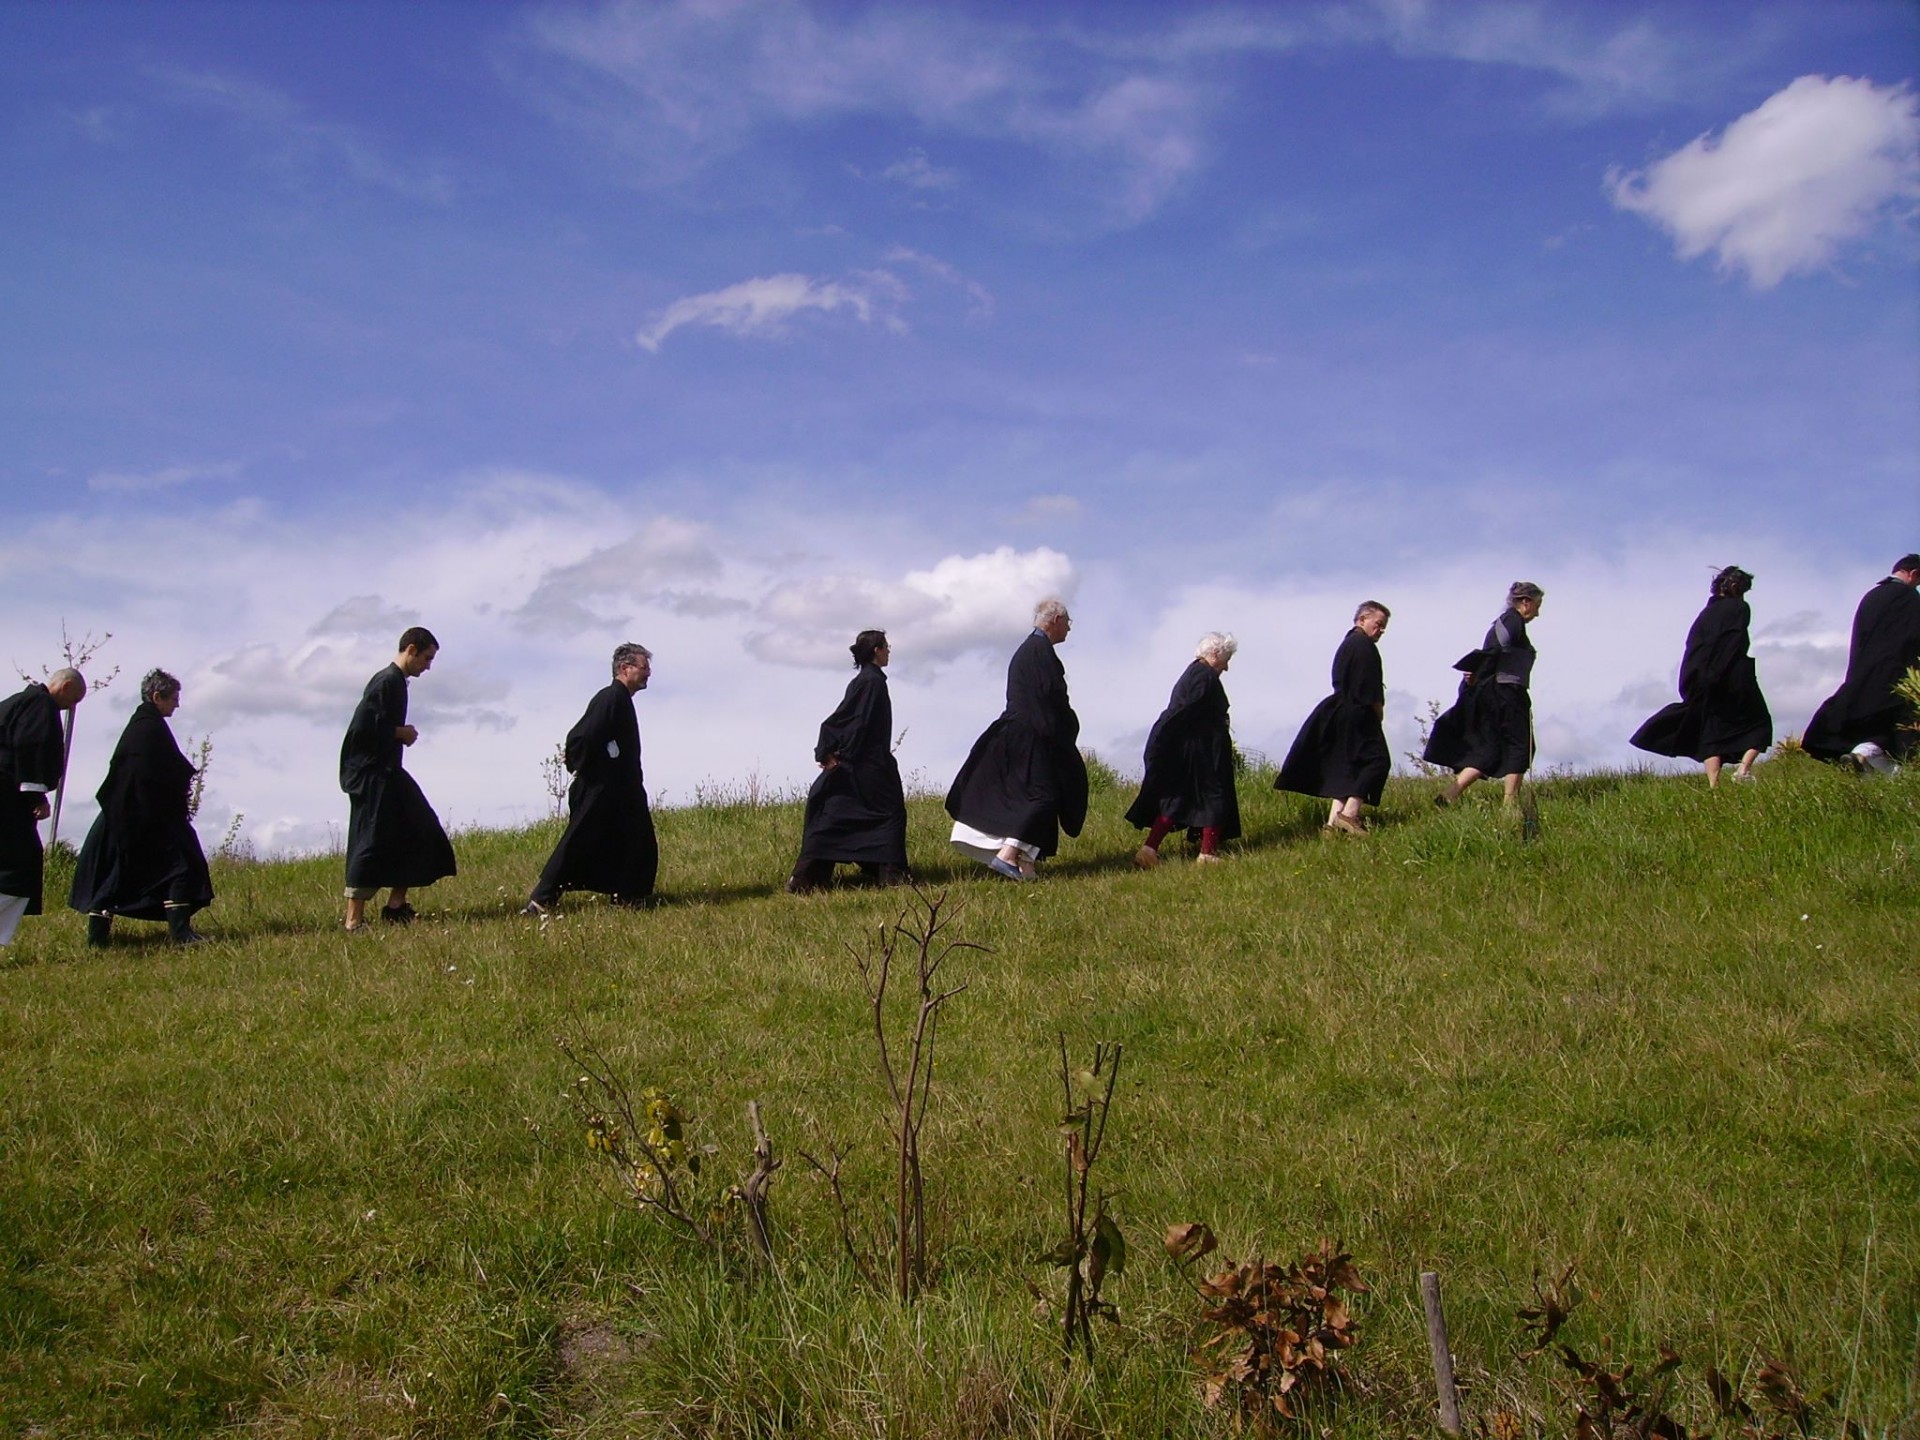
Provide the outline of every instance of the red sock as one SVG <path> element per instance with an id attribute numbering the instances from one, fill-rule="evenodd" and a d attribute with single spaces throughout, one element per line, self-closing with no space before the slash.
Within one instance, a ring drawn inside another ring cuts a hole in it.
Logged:
<path id="1" fill-rule="evenodd" d="M 1174 821 L 1163 815 L 1156 818 L 1148 833 L 1145 843 L 1147 848 L 1157 851 L 1164 838 L 1174 827 Z"/>
<path id="2" fill-rule="evenodd" d="M 1203 827 L 1201 831 L 1200 853 L 1204 855 L 1211 855 L 1215 853 L 1220 837 L 1219 827 Z"/>

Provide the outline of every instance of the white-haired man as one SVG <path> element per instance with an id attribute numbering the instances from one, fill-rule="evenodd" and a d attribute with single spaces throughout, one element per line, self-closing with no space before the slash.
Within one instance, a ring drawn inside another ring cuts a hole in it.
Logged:
<path id="1" fill-rule="evenodd" d="M 1008 666 L 1005 710 L 978 739 L 950 789 L 945 808 L 954 821 L 951 844 L 1007 879 L 1036 879 L 1036 863 L 1057 852 L 1060 830 L 1077 837 L 1084 822 L 1088 795 L 1087 769 L 1077 747 L 1079 723 L 1069 701 L 1064 669 L 1055 651 L 1070 633 L 1072 622 L 1065 602 L 1051 596 L 1036 605 L 1033 630 L 1015 652 Z"/>
<path id="2" fill-rule="evenodd" d="M 76 669 L 57 669 L 45 683 L 29 682 L 20 692 L 0 702 L 0 948 L 9 945 L 23 916 L 43 913 L 44 853 L 37 826 L 51 812 L 47 796 L 61 784 L 66 758 L 61 712 L 72 710 L 88 694 L 85 680 Z"/>

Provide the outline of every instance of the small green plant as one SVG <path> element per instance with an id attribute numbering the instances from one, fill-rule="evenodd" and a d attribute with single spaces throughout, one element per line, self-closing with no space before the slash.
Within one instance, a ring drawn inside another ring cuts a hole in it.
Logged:
<path id="1" fill-rule="evenodd" d="M 1415 716 L 1418 742 L 1418 748 L 1403 753 L 1412 774 L 1431 779 L 1441 777 L 1445 772 L 1443 767 L 1435 765 L 1424 758 L 1424 752 L 1430 740 L 1433 725 L 1444 712 L 1446 707 L 1441 701 L 1429 699 Z"/>
<path id="2" fill-rule="evenodd" d="M 1064 1140 L 1064 1204 L 1068 1235 L 1043 1258 L 1066 1271 L 1066 1291 L 1062 1319 L 1062 1346 L 1069 1361 L 1077 1346 L 1090 1364 L 1094 1353 L 1092 1318 L 1117 1319 L 1116 1307 L 1101 1295 L 1105 1278 L 1123 1273 L 1126 1260 L 1125 1238 L 1107 1208 L 1112 1196 L 1103 1190 L 1094 1192 L 1089 1217 L 1089 1190 L 1091 1173 L 1101 1151 L 1123 1051 L 1121 1044 L 1096 1043 L 1091 1065 L 1077 1070 L 1070 1065 L 1065 1034 L 1058 1036 L 1059 1077 L 1066 1111 L 1059 1128 Z"/>
<path id="3" fill-rule="evenodd" d="M 1358 1342 L 1358 1326 L 1340 1292 L 1351 1294 L 1368 1292 L 1350 1255 L 1328 1238 L 1291 1265 L 1281 1266 L 1254 1259 L 1194 1281 L 1191 1268 L 1217 1248 L 1216 1237 L 1205 1223 L 1193 1222 L 1170 1227 L 1163 1242 L 1171 1258 L 1205 1304 L 1201 1317 L 1216 1330 L 1196 1354 L 1203 1373 L 1202 1398 L 1208 1409 L 1231 1405 L 1237 1422 L 1268 1429 L 1280 1421 L 1299 1422 L 1304 1397 L 1333 1391 L 1341 1381 L 1340 1354 Z"/>
<path id="4" fill-rule="evenodd" d="M 556 819 L 564 817 L 566 813 L 569 781 L 565 758 L 565 743 L 556 743 L 555 748 L 541 759 L 541 771 L 543 787 L 548 796 L 551 816 Z"/>
<path id="5" fill-rule="evenodd" d="M 557 1046 L 580 1073 L 566 1094 L 585 1132 L 586 1149 L 601 1161 L 622 1200 L 680 1230 L 711 1251 L 723 1248 L 729 1216 L 741 1215 L 754 1254 L 764 1262 L 772 1259 L 768 1196 L 773 1175 L 780 1166 L 764 1128 L 757 1101 L 747 1105 L 754 1136 L 752 1169 L 743 1180 L 714 1196 L 703 1184 L 704 1160 L 717 1146 L 692 1147 L 687 1136 L 688 1118 L 667 1094 L 655 1089 L 643 1090 L 637 1100 L 596 1047 L 577 1047 L 563 1038 Z"/>
<path id="6" fill-rule="evenodd" d="M 1920 732 L 1920 666 L 1910 667 L 1894 686 L 1895 693 L 1904 703 L 1908 713 L 1901 723 L 1901 728 L 1910 732 Z"/>

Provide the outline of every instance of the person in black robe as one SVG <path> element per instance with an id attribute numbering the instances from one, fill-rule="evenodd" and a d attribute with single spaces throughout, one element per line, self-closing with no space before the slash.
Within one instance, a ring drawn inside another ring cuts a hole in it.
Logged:
<path id="1" fill-rule="evenodd" d="M 1352 834 L 1366 834 L 1362 806 L 1378 806 L 1392 763 L 1383 728 L 1385 693 L 1383 670 L 1377 642 L 1389 624 L 1390 611 L 1377 601 L 1366 601 L 1357 609 L 1351 629 L 1337 648 L 1332 665 L 1332 693 L 1317 705 L 1299 731 L 1275 781 L 1275 789 L 1329 799 L 1331 804 L 1325 831 Z"/>
<path id="2" fill-rule="evenodd" d="M 1654 754 L 1703 762 L 1710 788 L 1717 787 L 1725 760 L 1738 759 L 1734 781 L 1752 781 L 1752 767 L 1759 754 L 1773 743 L 1772 721 L 1750 653 L 1750 608 L 1745 596 L 1755 577 L 1738 567 L 1726 567 L 1714 577 L 1709 600 L 1688 631 L 1679 676 L 1680 700 L 1651 715 L 1630 738 L 1631 745 Z"/>
<path id="3" fill-rule="evenodd" d="M 1893 688 L 1920 658 L 1920 556 L 1910 552 L 1895 563 L 1891 575 L 1874 586 L 1861 600 L 1853 621 L 1847 670 L 1842 686 L 1816 710 L 1801 740 L 1807 753 L 1854 768 L 1886 771 L 1916 746 L 1916 735 L 1907 727 L 1915 717 L 1912 709 Z"/>
<path id="4" fill-rule="evenodd" d="M 1195 656 L 1174 685 L 1167 705 L 1149 732 L 1144 751 L 1144 773 L 1140 791 L 1124 818 L 1149 833 L 1133 857 L 1135 865 L 1148 870 L 1160 864 L 1160 843 L 1175 827 L 1185 828 L 1190 842 L 1199 843 L 1195 864 L 1219 863 L 1218 844 L 1241 836 L 1228 698 L 1221 680 L 1238 648 L 1231 634 L 1211 631 L 1199 641 Z"/>
<path id="5" fill-rule="evenodd" d="M 1435 797 L 1435 804 L 1444 807 L 1457 801 L 1470 785 L 1484 777 L 1503 778 L 1505 803 L 1512 806 L 1533 756 L 1532 715 L 1529 684 L 1536 653 L 1528 635 L 1528 625 L 1539 613 L 1545 592 L 1532 582 L 1518 581 L 1509 586 L 1507 610 L 1490 625 L 1481 648 L 1456 662 L 1455 668 L 1464 672 L 1455 705 L 1436 719 L 1422 757 L 1429 763 L 1457 771 L 1454 781 Z"/>
<path id="6" fill-rule="evenodd" d="M 404 749 L 417 741 L 418 729 L 407 722 L 408 680 L 424 675 L 437 657 L 438 643 L 429 630 L 415 625 L 402 633 L 394 661 L 369 680 L 344 737 L 340 758 L 340 784 L 351 800 L 346 857 L 346 929 L 353 933 L 364 929 L 366 902 L 386 887 L 391 893 L 380 913 L 383 922 L 405 924 L 417 915 L 407 898 L 409 890 L 456 874 L 455 854 L 440 822 L 403 763 Z"/>
<path id="7" fill-rule="evenodd" d="M 651 680 L 651 652 L 636 643 L 623 643 L 612 652 L 612 681 L 595 695 L 565 739 L 563 763 L 574 778 L 568 790 L 569 821 L 540 876 L 523 913 L 536 916 L 552 913 L 566 890 L 590 890 L 609 895 L 616 905 L 639 905 L 653 895 L 658 869 L 658 847 L 645 787 L 634 695 Z"/>
<path id="8" fill-rule="evenodd" d="M 1055 651 L 1072 628 L 1065 602 L 1050 597 L 1036 606 L 1033 630 L 1016 650 L 1008 666 L 1005 711 L 978 738 L 947 794 L 946 811 L 955 820 L 950 843 L 1005 878 L 1028 881 L 1037 877 L 1036 862 L 1057 852 L 1060 832 L 1077 837 L 1084 822 L 1088 798 L 1088 773 L 1077 746 L 1079 721 L 1069 701 L 1064 669 Z"/>
<path id="9" fill-rule="evenodd" d="M 837 709 L 821 725 L 813 755 L 821 772 L 810 787 L 806 803 L 800 854 L 786 887 L 790 893 L 803 894 L 831 885 L 836 864 L 858 864 L 866 877 L 882 884 L 899 884 L 907 879 L 905 795 L 897 762 L 891 750 L 892 714 L 886 671 L 891 651 L 884 631 L 862 630 L 850 648 L 857 671 Z"/>
<path id="10" fill-rule="evenodd" d="M 77 670 L 62 667 L 43 682 L 28 682 L 20 692 L 0 702 L 0 948 L 9 945 L 23 916 L 43 913 L 44 855 L 37 824 L 51 813 L 47 796 L 61 785 L 67 756 L 60 712 L 72 710 L 87 694 L 86 682 Z"/>
<path id="11" fill-rule="evenodd" d="M 173 944 L 196 944 L 205 941 L 191 926 L 192 916 L 215 898 L 207 863 L 188 810 L 195 768 L 181 751 L 168 724 L 181 699 L 180 681 L 158 668 L 141 680 L 141 698 L 114 750 L 105 780 L 96 794 L 101 810 L 80 852 L 69 897 L 70 907 L 88 916 L 87 944 L 108 945 L 114 915 L 166 923 Z"/>

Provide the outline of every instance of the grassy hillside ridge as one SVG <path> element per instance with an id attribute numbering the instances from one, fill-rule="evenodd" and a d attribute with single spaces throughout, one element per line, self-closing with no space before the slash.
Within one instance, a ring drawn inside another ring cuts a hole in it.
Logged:
<path id="1" fill-rule="evenodd" d="M 1232 865 L 1136 873 L 1116 791 L 1039 886 L 1013 887 L 949 859 L 938 801 L 915 800 L 909 848 L 927 883 L 963 901 L 962 934 L 991 950 L 957 957 L 926 1155 L 942 1272 L 913 1313 L 862 1292 L 836 1254 L 826 1199 L 793 1153 L 828 1136 L 852 1144 L 851 1185 L 875 1194 L 885 1167 L 864 996 L 845 947 L 899 911 L 900 893 L 779 894 L 799 834 L 797 807 L 704 807 L 661 814 L 663 904 L 639 915 L 583 900 L 545 926 L 514 916 L 556 828 L 459 836 L 462 875 L 419 896 L 425 923 L 351 939 L 338 932 L 338 858 L 223 869 L 201 950 L 133 942 L 86 954 L 77 916 L 34 921 L 0 973 L 0 1434 L 759 1435 L 1217 1434 L 1188 1365 L 1196 1305 L 1156 1252 L 1168 1223 L 1208 1219 L 1230 1257 L 1291 1255 L 1323 1234 L 1342 1236 L 1372 1282 L 1340 1433 L 1398 1435 L 1423 1426 L 1428 1398 L 1416 1272 L 1440 1270 L 1471 1410 L 1566 1434 L 1571 1414 L 1551 1359 L 1519 1360 L 1532 1274 L 1576 1262 L 1586 1295 L 1564 1335 L 1582 1350 L 1651 1362 L 1660 1342 L 1738 1377 L 1775 1355 L 1833 1400 L 1821 1424 L 1913 1434 L 1920 1279 L 1920 991 L 1914 956 L 1920 776 L 1866 784 L 1800 760 L 1776 761 L 1752 788 L 1634 775 L 1557 779 L 1538 786 L 1543 834 L 1531 845 L 1487 802 L 1435 813 L 1425 782 L 1393 781 L 1375 836 L 1322 841 L 1315 805 L 1247 783 L 1248 838 Z M 773 1189 L 783 1262 L 777 1283 L 735 1284 L 667 1231 L 611 1207 L 565 1105 L 561 1033 L 597 1042 L 633 1084 L 670 1090 L 729 1169 L 744 1170 L 745 1101 L 759 1098 L 786 1165 Z M 1053 1283 L 1032 1257 L 1058 1240 L 1055 1033 L 1078 1053 L 1107 1038 L 1128 1046 L 1102 1177 L 1134 1251 L 1097 1367 L 1067 1371 L 1026 1283 Z"/>

